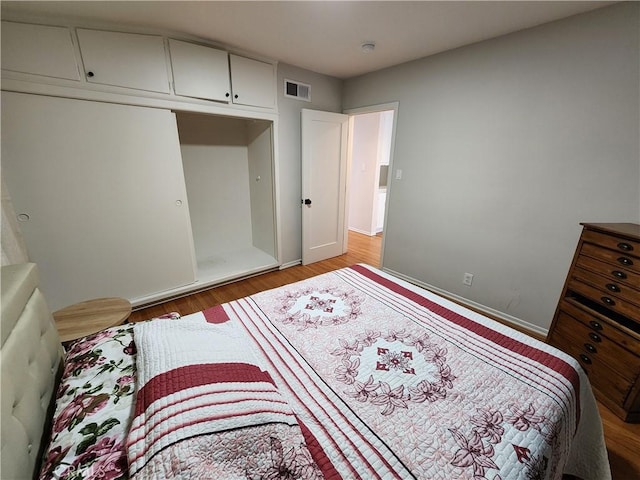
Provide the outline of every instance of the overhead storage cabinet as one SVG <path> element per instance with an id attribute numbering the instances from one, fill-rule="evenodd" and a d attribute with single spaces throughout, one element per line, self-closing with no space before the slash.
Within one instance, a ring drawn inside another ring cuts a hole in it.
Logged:
<path id="1" fill-rule="evenodd" d="M 169 42 L 175 93 L 183 96 L 222 101 L 230 101 L 230 89 L 228 52 L 209 47 L 172 39 Z"/>
<path id="2" fill-rule="evenodd" d="M 84 91 L 96 91 L 159 98 L 158 93 L 166 95 L 166 99 L 181 101 L 186 97 L 225 103 L 230 106 L 257 107 L 264 109 L 276 109 L 276 73 L 275 64 L 232 54 L 214 47 L 159 35 L 117 32 L 84 28 L 39 25 L 2 21 L 2 71 L 11 74 L 12 80 L 38 82 L 37 78 L 22 75 L 39 75 L 42 83 L 61 85 L 65 83 L 53 82 L 45 77 L 76 81 L 66 83 L 74 88 L 81 84 Z M 20 91 L 32 91 L 33 84 L 29 83 L 17 88 Z M 134 91 L 121 91 L 122 87 Z"/>
<path id="3" fill-rule="evenodd" d="M 231 54 L 230 59 L 231 77 L 233 93 L 233 104 L 249 105 L 270 108 L 274 108 L 276 104 L 275 89 L 275 72 L 274 65 L 269 63 L 259 61 Z"/>
<path id="4" fill-rule="evenodd" d="M 102 84 L 170 94 L 170 86 L 163 37 L 152 35 L 112 32 L 97 30 L 77 29 L 78 36 L 86 80 L 90 83 Z"/>
<path id="5" fill-rule="evenodd" d="M 1 57 L 3 70 L 78 81 L 80 77 L 70 30 L 65 27 L 38 25 L 3 21 L 1 26 L 2 42 L 2 48 Z"/>

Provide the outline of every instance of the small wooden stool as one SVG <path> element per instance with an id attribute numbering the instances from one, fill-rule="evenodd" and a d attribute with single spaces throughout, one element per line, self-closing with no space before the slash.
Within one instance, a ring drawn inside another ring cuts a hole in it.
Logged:
<path id="1" fill-rule="evenodd" d="M 130 315 L 132 310 L 131 303 L 126 299 L 115 297 L 101 298 L 86 301 L 71 305 L 53 313 L 59 335 L 62 342 L 66 342 L 80 338 L 90 334 L 98 332 L 106 328 L 122 324 Z"/>

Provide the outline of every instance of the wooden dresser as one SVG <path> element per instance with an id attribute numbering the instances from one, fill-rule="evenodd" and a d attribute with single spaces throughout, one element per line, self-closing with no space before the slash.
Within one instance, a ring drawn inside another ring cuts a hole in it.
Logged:
<path id="1" fill-rule="evenodd" d="M 583 231 L 547 338 L 547 342 L 576 357 L 587 373 L 597 398 L 625 421 L 640 422 L 640 225 L 628 223 L 609 223 L 605 224 L 583 223 Z"/>

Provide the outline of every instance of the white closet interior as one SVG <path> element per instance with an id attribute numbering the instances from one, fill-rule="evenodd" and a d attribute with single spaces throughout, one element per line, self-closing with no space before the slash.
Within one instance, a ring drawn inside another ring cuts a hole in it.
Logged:
<path id="1" fill-rule="evenodd" d="M 277 266 L 274 197 L 273 156 L 272 140 L 273 130 L 271 121 L 238 118 L 194 113 L 176 112 L 176 117 L 192 227 L 197 267 L 198 283 L 219 282 Z"/>

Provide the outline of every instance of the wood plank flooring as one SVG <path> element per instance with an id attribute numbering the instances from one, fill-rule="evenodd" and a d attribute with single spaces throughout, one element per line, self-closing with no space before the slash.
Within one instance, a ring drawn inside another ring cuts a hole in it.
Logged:
<path id="1" fill-rule="evenodd" d="M 274 288 L 316 275 L 358 263 L 365 263 L 379 267 L 382 237 L 378 236 L 371 237 L 353 232 L 349 232 L 349 250 L 347 254 L 306 266 L 299 265 L 284 270 L 271 272 L 160 304 L 133 312 L 129 321 L 139 321 L 175 311 L 185 315 L 268 289 Z M 624 423 L 603 405 L 598 404 L 603 423 L 613 480 L 629 480 L 640 479 L 640 424 L 632 424 Z"/>

